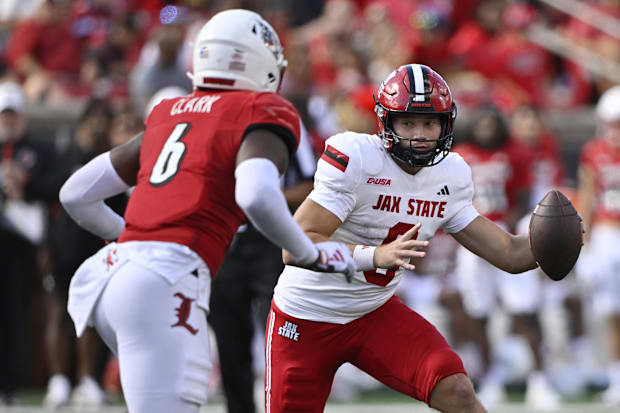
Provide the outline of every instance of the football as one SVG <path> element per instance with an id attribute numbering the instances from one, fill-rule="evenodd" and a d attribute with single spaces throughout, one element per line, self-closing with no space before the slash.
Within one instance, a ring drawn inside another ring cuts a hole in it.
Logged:
<path id="1" fill-rule="evenodd" d="M 563 279 L 571 270 L 578 259 L 583 242 L 581 218 L 572 204 L 564 194 L 557 190 L 550 190 L 538 204 L 531 217 L 529 227 L 529 235 L 530 245 L 534 256 L 541 269 L 552 279 L 556 281 Z"/>

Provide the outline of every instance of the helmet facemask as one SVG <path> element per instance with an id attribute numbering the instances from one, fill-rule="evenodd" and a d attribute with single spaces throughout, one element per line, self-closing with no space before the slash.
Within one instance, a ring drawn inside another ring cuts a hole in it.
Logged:
<path id="1" fill-rule="evenodd" d="M 375 111 L 383 126 L 382 130 L 378 134 L 383 141 L 383 145 L 387 152 L 396 160 L 406 165 L 414 167 L 423 167 L 434 166 L 443 160 L 449 154 L 453 141 L 453 123 L 456 116 L 456 105 L 451 113 L 437 113 L 388 110 L 373 97 L 375 100 Z M 441 124 L 441 132 L 439 138 L 435 139 L 406 138 L 399 135 L 394 131 L 393 124 L 394 117 L 400 114 L 435 114 L 439 116 Z M 418 151 L 413 148 L 414 143 L 423 141 L 426 142 L 432 141 L 436 142 L 435 148 L 425 151 Z M 402 142 L 408 142 L 410 145 L 403 145 Z"/>

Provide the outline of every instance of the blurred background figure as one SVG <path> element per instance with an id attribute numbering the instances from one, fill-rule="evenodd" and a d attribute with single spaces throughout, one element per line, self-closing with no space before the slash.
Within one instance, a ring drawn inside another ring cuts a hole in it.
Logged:
<path id="1" fill-rule="evenodd" d="M 596 384 L 593 361 L 592 346 L 585 330 L 582 297 L 582 291 L 573 272 L 573 276 L 567 278 L 561 283 L 551 281 L 538 270 L 533 270 L 532 274 L 537 273 L 542 283 L 542 304 L 540 316 L 547 320 L 547 327 L 543 326 L 543 337 L 547 338 L 545 343 L 546 359 L 550 362 L 561 362 L 561 352 L 568 352 L 570 361 L 577 370 L 572 375 L 582 375 L 581 381 L 582 391 L 587 384 Z M 510 134 L 516 140 L 524 144 L 530 158 L 531 177 L 529 211 L 533 211 L 537 203 L 550 189 L 560 189 L 580 211 L 579 203 L 575 189 L 566 185 L 575 185 L 566 177 L 564 164 L 556 135 L 544 124 L 542 109 L 529 105 L 524 105 L 515 109 L 510 116 Z M 531 214 L 526 214 L 517 224 L 517 233 L 527 233 Z M 566 335 L 561 333 L 562 323 L 565 324 Z M 574 392 L 568 396 L 577 396 Z"/>
<path id="2" fill-rule="evenodd" d="M 586 259 L 580 269 L 586 279 L 592 286 L 592 310 L 597 317 L 605 320 L 608 337 L 608 361 L 609 387 L 602 395 L 602 400 L 608 404 L 620 405 L 620 257 L 617 250 L 620 243 L 620 85 L 611 88 L 602 95 L 596 107 L 596 114 L 598 118 L 597 132 L 595 138 L 584 145 L 579 170 L 579 197 L 582 215 L 586 229 Z"/>
<path id="3" fill-rule="evenodd" d="M 522 144 L 530 159 L 530 189 L 528 210 L 533 210 L 538 202 L 550 189 L 563 186 L 565 182 L 565 169 L 555 134 L 545 126 L 541 119 L 543 109 L 528 105 L 523 105 L 516 108 L 509 117 L 509 133 L 512 138 Z"/>
<path id="4" fill-rule="evenodd" d="M 45 236 L 47 205 L 56 199 L 62 180 L 54 164 L 53 147 L 50 140 L 36 139 L 28 131 L 26 104 L 21 85 L 11 82 L 2 82 L 0 86 L 0 222 L 0 245 L 2 249 L 0 264 L 3 269 L 0 279 L 0 402 L 10 405 L 16 403 L 16 394 L 21 381 L 24 364 L 24 329 L 27 325 L 31 286 L 35 276 L 37 251 Z"/>
<path id="5" fill-rule="evenodd" d="M 181 53 L 185 32 L 184 27 L 177 23 L 163 25 L 155 29 L 150 40 L 145 45 L 141 53 L 140 58 L 130 74 L 130 93 L 136 109 L 140 112 L 144 110 L 150 98 L 161 89 L 168 86 L 175 86 L 191 91 L 191 80 L 186 76 L 187 68 Z"/>
<path id="6" fill-rule="evenodd" d="M 66 310 L 68 289 L 71 278 L 81 263 L 104 245 L 104 241 L 79 227 L 58 203 L 54 207 L 50 225 L 49 246 L 51 265 L 50 272 L 44 279 L 44 289 L 46 293 L 46 312 L 45 349 L 50 373 L 44 405 L 49 408 L 57 408 L 70 402 L 79 406 L 98 406 L 104 404 L 105 396 L 100 386 L 96 371 L 97 362 L 104 350 L 101 342 L 91 328 L 77 340 Z M 97 155 L 109 149 L 111 124 L 114 115 L 108 104 L 100 100 L 91 100 L 81 115 L 74 130 L 58 137 L 56 142 L 57 154 L 56 158 L 65 180 L 76 170 Z M 71 379 L 72 373 L 70 368 L 74 354 L 76 369 L 76 387 L 72 390 Z M 114 200 L 112 207 L 120 211 L 124 210 L 124 201 L 121 197 Z"/>
<path id="7" fill-rule="evenodd" d="M 7 59 L 24 84 L 24 90 L 30 101 L 53 103 L 58 104 L 66 98 L 72 88 L 79 84 L 79 76 L 82 60 L 82 46 L 80 40 L 72 30 L 69 19 L 72 2 L 68 0 L 43 0 L 34 14 L 17 24 L 11 35 L 6 51 Z"/>
<path id="8" fill-rule="evenodd" d="M 501 307 L 509 314 L 510 332 L 524 338 L 533 356 L 533 370 L 527 376 L 525 401 L 533 408 L 550 410 L 558 407 L 560 398 L 543 373 L 542 334 L 538 316 L 542 294 L 542 281 L 537 274 L 520 274 L 516 276 L 504 274 L 463 248 L 458 251 L 456 275 L 465 310 L 469 316 L 476 320 L 478 345 L 481 351 L 485 374 L 480 380 L 478 394 L 483 404 L 490 410 L 505 400 L 507 396 L 504 387 L 511 374 L 504 364 L 493 358 L 494 348 L 501 344 L 489 338 L 489 320 Z M 523 144 L 511 138 L 506 119 L 498 109 L 493 106 L 482 108 L 473 115 L 470 139 L 454 148 L 471 167 L 474 184 L 474 204 L 479 212 L 505 228 L 514 231 L 517 220 L 527 213 L 531 188 L 531 178 L 532 158 Z"/>

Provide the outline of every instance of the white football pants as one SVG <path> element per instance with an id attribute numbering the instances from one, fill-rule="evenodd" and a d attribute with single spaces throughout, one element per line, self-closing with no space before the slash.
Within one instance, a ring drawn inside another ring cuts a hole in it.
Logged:
<path id="1" fill-rule="evenodd" d="M 161 276 L 146 268 L 129 261 L 113 275 L 98 301 L 93 313 L 95 327 L 104 341 L 119 358 L 121 379 L 125 399 L 130 413 L 197 413 L 201 405 L 206 403 L 209 373 L 211 367 L 209 337 L 205 311 L 196 305 L 195 299 L 198 291 L 198 278 L 190 273 L 172 285 Z"/>

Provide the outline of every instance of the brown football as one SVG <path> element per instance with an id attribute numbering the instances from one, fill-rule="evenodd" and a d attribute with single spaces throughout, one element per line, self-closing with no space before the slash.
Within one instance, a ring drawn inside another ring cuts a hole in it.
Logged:
<path id="1" fill-rule="evenodd" d="M 571 270 L 578 259 L 583 242 L 581 219 L 573 205 L 563 193 L 557 190 L 550 190 L 538 204 L 531 217 L 529 227 L 529 235 L 530 245 L 534 256 L 541 269 L 552 279 L 558 281 L 564 278 Z"/>

